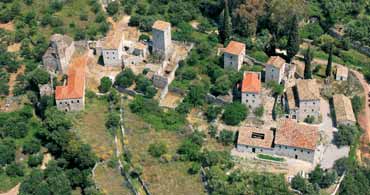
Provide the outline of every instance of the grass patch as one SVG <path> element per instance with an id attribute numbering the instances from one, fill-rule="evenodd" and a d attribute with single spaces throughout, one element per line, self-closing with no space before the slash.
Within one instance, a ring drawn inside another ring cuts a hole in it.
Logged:
<path id="1" fill-rule="evenodd" d="M 0 173 L 0 193 L 6 192 L 13 188 L 14 187 L 20 182 L 23 180 L 23 177 L 10 177 L 5 174 L 5 170 L 3 173 Z"/>
<path id="2" fill-rule="evenodd" d="M 261 51 L 254 51 L 250 53 L 247 54 L 249 55 L 257 60 L 265 63 L 267 62 L 269 58 L 267 54 L 265 52 Z"/>
<path id="3" fill-rule="evenodd" d="M 73 118 L 73 124 L 76 131 L 83 141 L 89 144 L 98 157 L 105 160 L 110 158 L 113 154 L 114 148 L 113 140 L 113 136 L 109 133 L 105 126 L 106 121 L 108 113 L 108 103 L 104 100 L 93 98 L 91 99 L 87 98 L 84 111 L 76 113 L 68 113 L 69 117 Z"/>
<path id="4" fill-rule="evenodd" d="M 265 154 L 257 154 L 257 157 L 261 159 L 274 161 L 283 162 L 284 160 L 284 158 L 279 157 L 275 157 Z"/>
<path id="5" fill-rule="evenodd" d="M 114 195 L 131 194 L 131 193 L 130 189 L 126 186 L 125 187 L 124 181 L 125 181 L 123 176 L 121 176 L 118 169 L 113 169 L 109 167 L 104 164 L 101 164 L 96 168 L 95 173 L 95 177 L 94 179 L 96 184 L 101 190 L 104 194 Z"/>
<path id="6" fill-rule="evenodd" d="M 198 174 L 192 175 L 188 174 L 187 172 L 191 165 L 191 162 L 187 162 L 173 161 L 172 158 L 176 153 L 177 148 L 178 148 L 185 136 L 176 131 L 159 131 L 153 128 L 154 126 L 145 122 L 143 118 L 131 112 L 126 103 L 125 106 L 124 121 L 126 132 L 126 143 L 128 149 L 132 155 L 132 162 L 135 166 L 140 165 L 143 170 L 142 178 L 148 183 L 149 191 L 153 194 L 204 194 L 204 188 Z M 162 162 L 158 159 L 151 156 L 148 151 L 149 145 L 161 141 L 166 143 L 168 151 L 165 155 L 169 162 Z"/>

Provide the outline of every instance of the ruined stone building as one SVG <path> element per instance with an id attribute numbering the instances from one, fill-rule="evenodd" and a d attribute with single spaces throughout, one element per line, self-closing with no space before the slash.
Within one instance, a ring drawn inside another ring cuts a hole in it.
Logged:
<path id="1" fill-rule="evenodd" d="M 319 89 L 316 83 L 316 81 L 311 79 L 312 80 L 297 80 L 297 83 L 295 87 L 288 88 L 285 93 L 284 104 L 288 114 L 286 118 L 296 119 L 299 121 L 304 121 L 308 117 L 314 117 L 317 122 L 320 116 L 320 94 Z"/>
<path id="2" fill-rule="evenodd" d="M 43 64 L 46 68 L 48 71 L 56 73 L 58 71 L 64 74 L 68 72 L 68 66 L 75 49 L 74 43 L 72 38 L 66 35 L 56 34 L 54 34 L 51 38 L 49 47 L 45 53 L 42 58 L 43 62 Z"/>
<path id="3" fill-rule="evenodd" d="M 231 41 L 225 49 L 224 52 L 224 69 L 229 69 L 239 71 L 243 63 L 245 55 L 246 49 L 246 48 L 245 44 L 239 42 L 233 41 Z"/>
<path id="4" fill-rule="evenodd" d="M 165 59 L 169 57 L 171 50 L 172 46 L 171 29 L 171 24 L 167 22 L 158 20 L 156 21 L 155 21 L 152 27 L 152 38 L 153 44 L 152 46 L 153 54 L 157 55 Z"/>
<path id="5" fill-rule="evenodd" d="M 67 82 L 62 86 L 57 86 L 55 92 L 55 97 L 57 108 L 62 111 L 79 111 L 84 109 L 85 81 L 85 75 L 87 60 L 87 56 L 82 56 L 73 61 L 68 71 L 68 75 Z"/>
<path id="6" fill-rule="evenodd" d="M 282 58 L 278 56 L 271 56 L 266 64 L 266 68 L 265 79 L 266 83 L 270 81 L 276 81 L 277 83 L 281 83 L 284 78 L 285 74 L 286 65 L 286 61 Z"/>
<path id="7" fill-rule="evenodd" d="M 348 72 L 349 72 L 347 67 L 341 65 L 337 65 L 336 68 L 336 74 L 335 76 L 336 80 L 341 81 L 346 81 L 348 78 Z"/>
<path id="8" fill-rule="evenodd" d="M 315 156 L 315 152 L 317 145 L 319 135 L 317 127 L 297 123 L 292 120 L 288 119 L 287 120 L 283 120 L 275 130 L 270 130 L 253 127 L 244 127 L 239 130 L 239 134 L 237 142 L 237 150 L 241 152 L 260 153 L 266 154 L 283 156 L 291 158 L 298 159 L 310 162 L 314 162 Z"/>
<path id="9" fill-rule="evenodd" d="M 354 125 L 356 124 L 356 120 L 352 107 L 351 101 L 349 98 L 342 94 L 337 94 L 333 96 L 333 103 L 335 114 L 336 124 L 337 126 L 344 125 Z"/>
<path id="10" fill-rule="evenodd" d="M 249 109 L 253 110 L 261 106 L 262 101 L 261 94 L 261 76 L 260 72 L 245 72 L 243 78 L 241 89 L 241 102 L 246 105 Z"/>

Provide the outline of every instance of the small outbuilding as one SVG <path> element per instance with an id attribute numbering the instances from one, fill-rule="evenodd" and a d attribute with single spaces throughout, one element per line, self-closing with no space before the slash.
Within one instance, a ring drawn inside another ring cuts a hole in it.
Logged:
<path id="1" fill-rule="evenodd" d="M 348 78 L 348 73 L 349 71 L 347 67 L 341 65 L 337 65 L 336 68 L 336 80 L 341 81 L 346 81 Z"/>
<path id="2" fill-rule="evenodd" d="M 354 125 L 356 124 L 356 120 L 352 107 L 351 101 L 349 98 L 342 94 L 337 94 L 333 96 L 333 104 L 335 113 L 335 117 L 337 126 L 342 125 Z"/>
<path id="3" fill-rule="evenodd" d="M 237 142 L 237 150 L 241 152 L 260 153 L 262 153 L 273 154 L 273 150 L 272 146 L 273 142 L 273 133 L 271 130 L 267 130 L 254 127 L 244 127 L 239 130 L 239 134 Z"/>

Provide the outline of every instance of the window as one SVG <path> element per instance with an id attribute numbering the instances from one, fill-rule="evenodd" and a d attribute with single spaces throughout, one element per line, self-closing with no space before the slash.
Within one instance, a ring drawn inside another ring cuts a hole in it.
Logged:
<path id="1" fill-rule="evenodd" d="M 315 105 L 315 102 L 313 102 L 313 105 Z"/>
<path id="2" fill-rule="evenodd" d="M 279 145 L 280 150 L 281 149 L 281 145 Z"/>
<path id="3" fill-rule="evenodd" d="M 296 151 L 296 149 L 293 150 Z"/>
<path id="4" fill-rule="evenodd" d="M 287 146 L 285 146 L 285 149 L 287 149 Z"/>
<path id="5" fill-rule="evenodd" d="M 254 101 L 256 100 L 252 100 L 252 103 L 256 102 Z"/>
<path id="6" fill-rule="evenodd" d="M 308 154 L 310 154 L 309 150 L 307 153 Z"/>
<path id="7" fill-rule="evenodd" d="M 245 101 L 248 103 L 248 100 Z"/>
<path id="8" fill-rule="evenodd" d="M 312 112 L 314 112 L 314 109 L 312 109 Z"/>
<path id="9" fill-rule="evenodd" d="M 300 151 L 303 152 L 303 150 Z"/>
<path id="10" fill-rule="evenodd" d="M 71 102 L 72 103 L 74 103 L 73 99 Z"/>
<path id="11" fill-rule="evenodd" d="M 60 106 L 62 103 L 63 102 L 59 102 Z"/>
<path id="12" fill-rule="evenodd" d="M 79 103 L 79 100 L 77 100 L 77 103 Z"/>

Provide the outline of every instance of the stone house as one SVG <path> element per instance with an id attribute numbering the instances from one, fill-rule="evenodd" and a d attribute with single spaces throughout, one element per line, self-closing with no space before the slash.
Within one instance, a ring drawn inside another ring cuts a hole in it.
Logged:
<path id="1" fill-rule="evenodd" d="M 246 105 L 251 110 L 253 110 L 257 108 L 262 105 L 261 94 L 261 73 L 257 72 L 245 72 L 243 76 L 243 79 L 241 89 L 241 102 Z"/>
<path id="2" fill-rule="evenodd" d="M 119 31 L 113 32 L 115 33 L 110 34 L 105 38 L 101 44 L 102 45 L 98 44 L 100 48 L 96 47 L 99 54 L 100 52 L 103 57 L 104 65 L 107 66 L 122 66 L 123 62 L 122 58 L 123 52 L 123 38 L 124 40 L 123 32 Z"/>
<path id="3" fill-rule="evenodd" d="M 70 66 L 68 73 L 67 83 L 62 86 L 57 86 L 55 92 L 55 97 L 57 108 L 62 111 L 79 111 L 84 109 L 85 81 L 85 69 L 87 62 L 87 56 L 83 56 L 76 59 Z"/>
<path id="4" fill-rule="evenodd" d="M 295 87 L 289 88 L 286 91 L 284 101 L 285 99 L 285 107 L 287 110 L 288 115 L 286 116 L 287 118 L 296 119 L 299 121 L 304 121 L 308 117 L 314 117 L 317 122 L 320 116 L 320 92 L 315 80 L 309 79 L 311 80 L 297 80 L 297 83 Z"/>
<path id="5" fill-rule="evenodd" d="M 317 144 L 319 137 L 318 128 L 314 126 L 306 125 L 297 123 L 292 120 L 287 119 L 281 122 L 280 127 L 277 128 L 274 141 L 274 153 L 278 155 L 285 156 L 306 161 L 313 162 L 315 157 L 315 152 Z"/>
<path id="6" fill-rule="evenodd" d="M 267 82 L 272 81 L 276 81 L 277 83 L 281 83 L 284 78 L 285 74 L 286 65 L 286 61 L 282 58 L 279 56 L 271 56 L 266 64 L 266 68 L 265 81 Z"/>
<path id="7" fill-rule="evenodd" d="M 291 158 L 298 159 L 310 162 L 314 162 L 315 156 L 315 152 L 317 144 L 319 137 L 318 128 L 314 126 L 300 124 L 289 119 L 287 119 L 282 121 L 277 129 L 273 130 L 267 130 L 254 127 L 244 127 L 239 130 L 239 134 L 237 142 L 237 149 L 239 152 L 262 153 L 272 155 L 276 155 L 283 156 Z"/>
<path id="8" fill-rule="evenodd" d="M 344 66 L 340 65 L 337 65 L 336 68 L 336 74 L 335 76 L 336 80 L 341 81 L 346 81 L 348 78 L 348 68 Z"/>
<path id="9" fill-rule="evenodd" d="M 166 59 L 169 55 L 170 51 L 172 47 L 171 28 L 171 24 L 167 22 L 159 20 L 158 20 L 156 21 L 155 21 L 152 27 L 152 35 L 153 45 L 152 50 L 154 54 Z"/>
<path id="10" fill-rule="evenodd" d="M 333 103 L 335 115 L 336 122 L 337 126 L 344 125 L 354 125 L 356 124 L 356 120 L 352 107 L 351 101 L 349 98 L 342 94 L 337 94 L 333 96 Z"/>
<path id="11" fill-rule="evenodd" d="M 237 143 L 237 150 L 240 152 L 261 153 L 270 154 L 274 154 L 274 151 L 272 147 L 273 141 L 273 131 L 269 130 L 262 129 L 254 127 L 244 127 L 239 130 L 239 133 Z"/>
<path id="12" fill-rule="evenodd" d="M 245 44 L 239 42 L 233 41 L 232 40 L 224 50 L 224 69 L 230 69 L 234 70 L 239 71 L 243 63 L 245 55 L 246 49 L 246 48 Z"/>
<path id="13" fill-rule="evenodd" d="M 68 66 L 70 62 L 72 56 L 75 50 L 75 47 L 74 42 L 72 38 L 66 35 L 57 34 L 53 34 L 50 40 L 50 44 L 48 48 L 42 58 L 43 64 L 46 68 L 48 71 L 56 73 L 58 71 L 64 74 L 68 72 Z"/>

